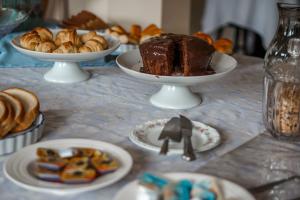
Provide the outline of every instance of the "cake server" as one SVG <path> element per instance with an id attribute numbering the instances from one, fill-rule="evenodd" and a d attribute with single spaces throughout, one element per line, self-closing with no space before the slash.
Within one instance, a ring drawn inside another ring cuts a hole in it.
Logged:
<path id="1" fill-rule="evenodd" d="M 163 155 L 167 154 L 168 150 L 168 146 L 169 140 L 170 139 L 176 142 L 180 142 L 182 137 L 181 134 L 180 119 L 177 117 L 173 117 L 166 123 L 160 135 L 159 136 L 158 140 L 164 140 L 164 141 L 161 147 L 160 154 L 164 154 Z"/>
<path id="2" fill-rule="evenodd" d="M 190 120 L 186 117 L 182 115 L 180 115 L 181 133 L 184 140 L 184 149 L 182 158 L 187 161 L 192 161 L 196 159 L 196 157 L 194 153 L 194 151 L 191 140 L 193 124 L 192 124 L 191 120 Z"/>

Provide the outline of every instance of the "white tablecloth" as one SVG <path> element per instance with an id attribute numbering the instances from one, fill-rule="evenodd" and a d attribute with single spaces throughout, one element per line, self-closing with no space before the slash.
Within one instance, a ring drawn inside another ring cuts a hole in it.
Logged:
<path id="1" fill-rule="evenodd" d="M 125 74 L 116 67 L 104 68 L 93 68 L 88 70 L 94 74 L 89 81 L 73 84 L 56 84 L 45 82 L 42 77 L 46 69 L 29 68 L 25 69 L 0 69 L 0 89 L 16 86 L 26 88 L 35 92 L 40 98 L 41 106 L 46 118 L 44 141 L 62 138 L 87 138 L 114 143 L 130 152 L 134 160 L 134 165 L 130 175 L 118 183 L 104 189 L 79 195 L 63 198 L 72 200 L 101 199 L 111 199 L 116 192 L 127 182 L 134 179 L 139 174 L 145 171 L 168 172 L 183 171 L 194 172 L 209 161 L 230 151 L 250 140 L 263 131 L 261 111 L 262 81 L 262 60 L 248 57 L 238 57 L 239 67 L 226 77 L 217 81 L 199 85 L 192 87 L 193 91 L 201 93 L 204 101 L 200 106 L 186 110 L 167 110 L 154 107 L 148 101 L 149 96 L 159 89 L 159 85 L 154 85 L 149 83 L 137 81 L 136 79 Z M 156 153 L 139 148 L 129 141 L 128 136 L 135 126 L 150 120 L 175 116 L 179 114 L 183 114 L 194 120 L 200 121 L 208 124 L 219 130 L 222 136 L 222 144 L 214 150 L 206 153 L 198 154 L 198 159 L 193 162 L 185 162 L 178 156 L 160 156 Z M 22 189 L 5 179 L 1 170 L 0 175 L 0 199 L 10 200 L 19 199 L 26 200 L 61 199 L 61 197 L 36 193 Z"/>

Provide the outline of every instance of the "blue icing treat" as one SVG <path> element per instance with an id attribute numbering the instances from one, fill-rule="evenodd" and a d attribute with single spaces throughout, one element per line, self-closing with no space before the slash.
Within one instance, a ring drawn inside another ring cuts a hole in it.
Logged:
<path id="1" fill-rule="evenodd" d="M 190 193 L 192 189 L 192 182 L 188 180 L 182 180 L 178 182 L 175 187 L 175 190 L 178 197 L 178 200 L 189 200 L 190 198 Z"/>
<path id="2" fill-rule="evenodd" d="M 216 200 L 217 198 L 216 194 L 210 190 L 211 188 L 211 182 L 209 181 L 202 181 L 204 182 L 199 182 L 194 184 L 193 187 L 193 192 L 192 190 L 193 195 L 193 199 L 206 200 Z"/>
<path id="3" fill-rule="evenodd" d="M 169 181 L 168 180 L 158 176 L 154 175 L 150 173 L 145 173 L 138 179 L 142 182 L 156 185 L 157 187 L 162 188 L 168 184 L 169 184 Z"/>

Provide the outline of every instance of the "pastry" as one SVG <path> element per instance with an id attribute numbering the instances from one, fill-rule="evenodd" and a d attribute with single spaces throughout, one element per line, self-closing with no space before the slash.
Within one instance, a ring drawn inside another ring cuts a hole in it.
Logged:
<path id="1" fill-rule="evenodd" d="M 71 172 L 64 169 L 61 175 L 61 180 L 66 183 L 76 184 L 81 183 L 85 183 L 93 181 L 96 177 L 96 171 L 93 169 L 78 169 Z"/>
<path id="2" fill-rule="evenodd" d="M 80 38 L 77 34 L 76 30 L 74 29 L 65 29 L 57 33 L 55 40 L 55 44 L 58 46 L 61 46 L 63 43 L 70 42 L 74 45 L 79 46 L 81 43 Z"/>
<path id="3" fill-rule="evenodd" d="M 197 32 L 192 35 L 200 39 L 205 40 L 208 44 L 213 45 L 213 41 L 214 42 L 211 36 L 205 33 L 201 32 Z"/>
<path id="4" fill-rule="evenodd" d="M 51 53 L 52 52 L 57 48 L 53 41 L 48 40 L 44 40 L 35 47 L 35 51 L 43 52 L 47 53 Z"/>
<path id="5" fill-rule="evenodd" d="M 113 32 L 115 32 L 119 34 L 120 35 L 127 35 L 128 34 L 124 28 L 123 27 L 119 25 L 114 25 L 116 26 L 113 26 L 109 29 Z"/>
<path id="6" fill-rule="evenodd" d="M 108 44 L 106 40 L 103 36 L 97 35 L 96 35 L 91 38 L 91 39 L 95 40 L 101 43 L 104 49 L 107 49 L 108 48 Z"/>
<path id="7" fill-rule="evenodd" d="M 138 40 L 140 39 L 142 30 L 140 25 L 134 24 L 131 26 L 130 32 L 130 36 L 135 39 Z"/>
<path id="8" fill-rule="evenodd" d="M 52 41 L 53 39 L 53 35 L 51 31 L 49 29 L 41 27 L 36 27 L 36 28 L 32 30 L 35 31 L 36 31 L 40 37 L 42 41 Z"/>
<path id="9" fill-rule="evenodd" d="M 108 27 L 108 26 L 102 19 L 98 17 L 94 14 L 88 11 L 84 10 L 82 11 L 76 15 L 71 17 L 70 19 L 63 20 L 63 23 L 66 27 L 71 28 L 77 28 L 91 30 L 95 30 L 104 29 Z"/>
<path id="10" fill-rule="evenodd" d="M 92 52 L 97 52 L 102 51 L 104 50 L 104 46 L 99 42 L 96 40 L 92 39 L 90 40 L 85 43 L 85 47 L 86 46 L 91 49 Z"/>
<path id="11" fill-rule="evenodd" d="M 176 74 L 186 76 L 201 75 L 205 74 L 210 73 L 209 64 L 211 60 L 214 49 L 213 47 L 203 40 L 192 36 L 171 34 L 165 34 L 160 37 L 156 37 L 149 40 L 145 42 L 140 45 L 140 51 L 143 62 L 143 67 L 141 70 L 142 72 L 157 75 L 161 75 L 168 76 Z"/>
<path id="12" fill-rule="evenodd" d="M 59 182 L 60 180 L 60 172 L 58 171 L 49 170 L 45 168 L 39 167 L 35 167 L 35 169 L 33 171 L 34 175 L 40 179 L 48 181 L 52 181 Z"/>
<path id="13" fill-rule="evenodd" d="M 95 36 L 97 35 L 95 31 L 91 31 L 82 35 L 81 36 L 80 38 L 82 43 L 84 43 L 91 39 Z"/>
<path id="14" fill-rule="evenodd" d="M 78 50 L 81 54 L 82 53 L 92 52 L 92 50 L 88 47 L 84 45 L 82 46 L 80 46 Z"/>
<path id="15" fill-rule="evenodd" d="M 65 159 L 58 157 L 42 157 L 38 159 L 37 159 L 36 163 L 38 167 L 44 168 L 48 170 L 57 171 L 58 171 L 67 165 L 68 161 Z"/>
<path id="16" fill-rule="evenodd" d="M 32 32 L 25 33 L 25 34 L 21 36 L 20 41 L 20 45 L 24 48 L 31 50 L 35 50 L 36 46 L 41 42 L 41 38 L 36 31 L 30 31 Z"/>
<path id="17" fill-rule="evenodd" d="M 216 40 L 213 44 L 214 48 L 218 51 L 222 53 L 231 54 L 233 53 L 233 44 L 231 40 L 223 38 Z"/>
<path id="18" fill-rule="evenodd" d="M 78 52 L 78 48 L 70 41 L 66 42 L 65 42 L 60 45 L 57 49 L 52 52 L 54 53 L 76 53 Z"/>
<path id="19" fill-rule="evenodd" d="M 115 160 L 111 158 L 105 154 L 101 156 L 92 157 L 91 162 L 92 166 L 96 169 L 98 173 L 103 174 L 110 173 L 118 169 L 119 165 L 116 160 Z"/>
<path id="20" fill-rule="evenodd" d="M 162 30 L 159 28 L 154 24 L 150 24 L 149 26 L 144 29 L 141 33 L 140 43 L 142 43 L 147 40 L 153 37 L 156 37 L 161 35 L 162 34 Z"/>
<path id="21" fill-rule="evenodd" d="M 22 106 L 24 110 L 24 114 L 21 120 L 17 121 L 17 125 L 11 130 L 12 133 L 17 132 L 19 132 L 25 130 L 30 127 L 37 117 L 39 113 L 39 101 L 37 97 L 32 93 L 26 90 L 18 88 L 10 88 L 3 91 L 11 95 L 20 101 Z"/>

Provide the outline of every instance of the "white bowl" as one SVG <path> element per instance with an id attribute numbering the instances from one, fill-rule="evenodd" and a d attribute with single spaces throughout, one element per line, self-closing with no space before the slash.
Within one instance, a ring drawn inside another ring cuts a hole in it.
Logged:
<path id="1" fill-rule="evenodd" d="M 119 40 L 115 38 L 105 34 L 99 32 L 96 34 L 104 36 L 108 43 L 108 49 L 100 52 L 76 53 L 47 53 L 29 50 L 21 47 L 20 43 L 20 39 L 21 35 L 14 38 L 11 42 L 12 46 L 17 50 L 22 53 L 29 56 L 42 60 L 55 62 L 52 69 L 45 74 L 44 77 L 47 81 L 58 83 L 70 83 L 79 82 L 87 80 L 90 76 L 88 73 L 80 69 L 78 62 L 83 61 L 88 61 L 97 59 L 102 58 L 116 50 L 120 44 Z M 80 35 L 90 31 L 78 30 L 76 32 Z M 54 35 L 61 30 L 51 30 Z"/>
<path id="2" fill-rule="evenodd" d="M 160 91 L 155 94 L 150 98 L 150 102 L 154 105 L 158 107 L 172 109 L 185 109 L 193 107 L 199 105 L 201 102 L 201 98 L 193 93 L 189 90 L 188 86 L 191 86 L 202 83 L 215 80 L 225 76 L 233 70 L 234 70 L 237 65 L 237 61 L 232 57 L 228 55 L 215 52 L 212 57 L 211 66 L 217 73 L 211 75 L 195 76 L 163 76 L 148 74 L 140 72 L 140 69 L 143 65 L 142 59 L 140 53 L 138 49 L 126 52 L 117 57 L 116 61 L 119 67 L 126 73 L 138 79 L 146 81 L 150 83 L 155 83 L 163 85 Z"/>
<path id="3" fill-rule="evenodd" d="M 44 116 L 41 112 L 31 127 L 24 131 L 12 134 L 0 140 L 0 155 L 10 154 L 11 153 L 15 152 L 24 147 L 28 145 L 33 144 L 40 140 L 43 134 L 44 122 Z"/>

